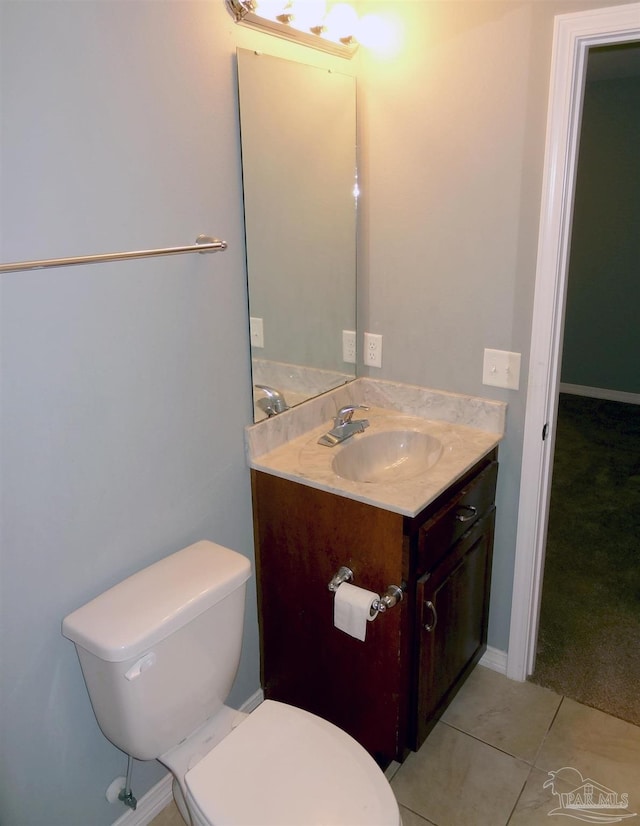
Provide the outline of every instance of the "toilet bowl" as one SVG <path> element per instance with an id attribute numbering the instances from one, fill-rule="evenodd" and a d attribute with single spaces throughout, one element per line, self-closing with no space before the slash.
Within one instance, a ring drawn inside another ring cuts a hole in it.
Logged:
<path id="1" fill-rule="evenodd" d="M 171 771 L 180 790 L 176 795 L 181 811 L 196 826 L 401 826 L 398 804 L 382 771 L 361 745 L 335 725 L 293 706 L 266 699 L 248 716 L 223 705 L 237 671 L 240 653 L 246 583 L 251 571 L 248 560 L 240 554 L 207 541 L 200 541 L 133 575 L 63 619 L 63 634 L 75 643 L 93 709 L 102 731 L 119 749 L 141 760 L 157 759 Z"/>
<path id="2" fill-rule="evenodd" d="M 338 826 L 399 826 L 400 818 L 396 801 L 389 785 L 379 767 L 362 747 L 340 729 L 317 716 L 288 705 L 266 700 L 220 743 L 185 774 L 186 799 L 193 826 L 210 826 L 220 824 L 231 826 L 317 826 L 331 824 Z"/>

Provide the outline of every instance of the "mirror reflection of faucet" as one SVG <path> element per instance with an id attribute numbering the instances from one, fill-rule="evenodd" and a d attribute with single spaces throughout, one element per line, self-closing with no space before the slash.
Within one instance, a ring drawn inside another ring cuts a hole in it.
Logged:
<path id="1" fill-rule="evenodd" d="M 256 403 L 259 408 L 270 417 L 279 414 L 289 409 L 283 394 L 276 389 L 268 385 L 256 384 L 255 387 L 264 393 L 265 397 L 258 399 Z"/>
<path id="2" fill-rule="evenodd" d="M 354 412 L 359 409 L 368 410 L 368 406 L 362 405 L 348 405 L 339 410 L 334 420 L 334 424 L 333 428 L 318 439 L 318 444 L 332 447 L 342 442 L 356 433 L 361 433 L 370 424 L 367 419 L 352 420 Z"/>

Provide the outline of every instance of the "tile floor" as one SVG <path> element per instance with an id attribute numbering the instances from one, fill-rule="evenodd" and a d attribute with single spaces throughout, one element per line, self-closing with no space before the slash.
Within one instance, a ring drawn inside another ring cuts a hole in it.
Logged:
<path id="1" fill-rule="evenodd" d="M 640 822 L 640 728 L 619 720 L 530 683 L 518 683 L 484 667 L 478 666 L 420 750 L 410 754 L 401 766 L 394 764 L 386 771 L 401 808 L 404 826 L 549 826 L 552 813 L 563 816 L 563 822 L 620 822 L 636 812 Z M 592 781 L 596 803 L 600 794 L 609 793 L 600 810 L 579 801 L 577 810 L 564 808 L 559 792 L 570 793 L 583 785 L 583 779 Z M 152 821 L 151 826 L 184 826 L 173 803 Z M 546 789 L 551 772 L 560 772 Z M 621 807 L 627 794 L 627 808 Z"/>

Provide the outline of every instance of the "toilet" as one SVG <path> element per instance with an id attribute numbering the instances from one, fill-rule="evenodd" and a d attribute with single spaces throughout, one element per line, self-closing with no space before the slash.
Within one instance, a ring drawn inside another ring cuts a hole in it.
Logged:
<path id="1" fill-rule="evenodd" d="M 185 821 L 195 826 L 402 826 L 398 806 L 386 777 L 368 753 L 344 731 L 315 715 L 283 703 L 266 700 L 248 715 L 224 705 L 236 675 L 241 651 L 246 583 L 251 573 L 248 558 L 209 541 L 200 541 L 143 569 L 65 617 L 61 633 L 74 642 L 95 716 L 104 735 L 122 751 L 140 760 L 158 759 L 173 774 L 175 799 Z"/>

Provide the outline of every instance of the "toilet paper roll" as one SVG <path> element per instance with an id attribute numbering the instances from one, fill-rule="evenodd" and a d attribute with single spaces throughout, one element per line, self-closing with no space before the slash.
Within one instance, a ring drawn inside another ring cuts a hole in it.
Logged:
<path id="1" fill-rule="evenodd" d="M 348 583 L 342 583 L 335 592 L 334 611 L 334 623 L 335 627 L 352 636 L 362 641 L 365 640 L 367 622 L 375 618 L 377 612 L 371 613 L 371 608 L 374 601 L 379 600 L 379 595 Z"/>

